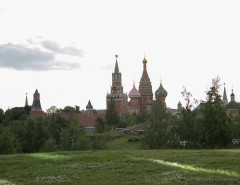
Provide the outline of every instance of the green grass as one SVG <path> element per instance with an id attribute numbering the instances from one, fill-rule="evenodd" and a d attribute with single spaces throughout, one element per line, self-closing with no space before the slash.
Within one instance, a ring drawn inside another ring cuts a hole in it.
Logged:
<path id="1" fill-rule="evenodd" d="M 202 184 L 240 184 L 240 150 L 106 150 L 102 151 L 90 151 L 68 152 L 44 153 L 9 155 L 0 155 L 0 185 L 5 184 L 20 184 L 24 185 L 33 184 L 81 184 L 85 185 L 90 184 L 149 184 Z"/>
<path id="2" fill-rule="evenodd" d="M 142 145 L 140 141 L 130 142 L 128 142 L 128 138 L 134 137 L 131 135 L 124 135 L 126 136 L 122 136 L 113 140 L 112 142 L 108 143 L 107 148 L 107 149 L 112 150 L 140 150 L 142 147 Z"/>

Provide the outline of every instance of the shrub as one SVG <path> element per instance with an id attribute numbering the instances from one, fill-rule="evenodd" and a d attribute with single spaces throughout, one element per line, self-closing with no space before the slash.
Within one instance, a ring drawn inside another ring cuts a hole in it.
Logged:
<path id="1" fill-rule="evenodd" d="M 58 150 L 58 149 L 55 139 L 51 138 L 50 137 L 40 149 L 41 152 L 53 152 Z"/>

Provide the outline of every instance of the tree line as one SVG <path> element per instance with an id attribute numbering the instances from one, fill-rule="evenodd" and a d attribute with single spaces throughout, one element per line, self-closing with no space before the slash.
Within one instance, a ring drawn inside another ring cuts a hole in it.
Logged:
<path id="1" fill-rule="evenodd" d="M 106 143 L 114 139 L 112 133 L 115 128 L 130 128 L 140 124 L 145 131 L 144 135 L 140 140 L 145 148 L 153 149 L 176 148 L 194 149 L 207 148 L 222 148 L 231 147 L 233 139 L 237 139 L 235 144 L 239 146 L 240 132 L 240 115 L 234 117 L 228 116 L 225 108 L 221 100 L 221 96 L 219 93 L 220 83 L 220 79 L 216 77 L 206 94 L 206 100 L 201 108 L 195 109 L 196 102 L 193 98 L 190 92 L 185 89 L 182 93 L 186 105 L 182 107 L 177 115 L 172 115 L 160 100 L 155 100 L 151 112 L 143 112 L 137 116 L 136 114 L 119 117 L 117 113 L 117 108 L 113 99 L 110 102 L 109 108 L 106 112 L 105 119 L 99 118 L 96 119 L 95 130 L 95 134 L 86 134 L 85 128 L 78 124 L 76 113 L 80 112 L 79 107 L 73 107 L 67 106 L 62 110 L 60 110 L 48 117 L 40 117 L 35 119 L 29 115 L 30 107 L 17 107 L 4 111 L 0 108 L 0 154 L 15 153 L 25 153 L 47 151 L 78 150 L 89 149 L 105 149 Z M 67 120 L 61 117 L 61 112 L 67 112 L 71 114 Z"/>

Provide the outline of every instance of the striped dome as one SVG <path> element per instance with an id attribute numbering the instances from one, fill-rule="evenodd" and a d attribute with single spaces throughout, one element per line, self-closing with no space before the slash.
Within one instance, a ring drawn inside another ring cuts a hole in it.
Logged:
<path id="1" fill-rule="evenodd" d="M 161 83 L 159 88 L 156 90 L 155 94 L 156 98 L 159 97 L 159 98 L 162 97 L 166 97 L 168 94 L 168 92 L 163 88 L 162 83 Z"/>
<path id="2" fill-rule="evenodd" d="M 139 91 L 135 88 L 135 84 L 134 83 L 132 90 L 130 91 L 128 96 L 130 97 L 128 98 L 141 97 L 141 95 Z"/>

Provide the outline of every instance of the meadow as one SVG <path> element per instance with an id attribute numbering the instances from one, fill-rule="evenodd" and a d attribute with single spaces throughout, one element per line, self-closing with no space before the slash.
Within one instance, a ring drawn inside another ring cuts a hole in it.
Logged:
<path id="1" fill-rule="evenodd" d="M 80 151 L 45 153 L 19 154 L 7 155 L 0 155 L 0 185 L 11 184 L 19 185 L 46 184 L 81 184 L 85 185 L 102 184 L 106 185 L 119 184 L 175 184 L 236 184 L 240 184 L 240 148 L 233 150 L 100 150 Z"/>

